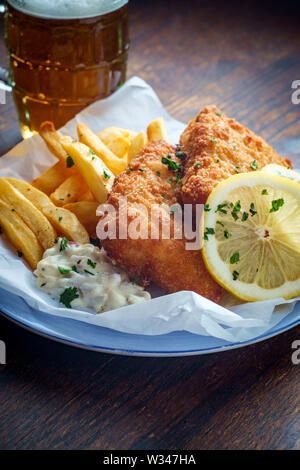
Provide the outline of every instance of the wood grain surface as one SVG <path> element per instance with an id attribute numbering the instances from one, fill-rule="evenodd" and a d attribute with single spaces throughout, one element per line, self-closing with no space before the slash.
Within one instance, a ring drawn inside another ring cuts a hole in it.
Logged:
<path id="1" fill-rule="evenodd" d="M 292 342 L 300 338 L 300 327 L 295 328 L 272 339 L 246 348 L 205 356 L 177 358 L 140 358 L 113 356 L 84 351 L 59 344 L 28 332 L 0 317 L 0 338 L 7 344 L 7 366 L 0 366 L 0 449 L 300 449 L 300 366 L 291 364 Z M 131 0 L 131 41 L 129 76 L 137 74 L 151 84 L 170 113 L 177 119 L 188 122 L 203 105 L 213 103 L 263 136 L 282 154 L 293 159 L 295 165 L 300 167 L 300 107 L 291 103 L 291 82 L 300 78 L 300 52 L 299 13 L 291 2 L 232 2 L 187 0 L 183 1 Z M 10 96 L 7 105 L 0 105 L 0 155 L 21 140 L 16 115 Z M 6 63 L 5 49 L 1 31 L 0 50 L 0 66 Z"/>

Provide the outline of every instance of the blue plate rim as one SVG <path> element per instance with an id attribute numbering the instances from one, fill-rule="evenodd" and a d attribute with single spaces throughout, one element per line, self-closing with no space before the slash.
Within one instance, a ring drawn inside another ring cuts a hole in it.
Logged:
<path id="1" fill-rule="evenodd" d="M 267 340 L 293 328 L 300 324 L 300 319 L 282 327 L 277 328 L 269 333 L 268 332 L 253 339 L 242 342 L 231 343 L 203 349 L 199 349 L 175 351 L 158 351 L 112 348 L 89 345 L 65 339 L 59 336 L 45 333 L 38 328 L 35 328 L 18 319 L 11 317 L 15 314 L 7 307 L 0 304 L 0 311 L 1 315 L 15 324 L 25 329 L 42 337 L 58 342 L 62 344 L 81 349 L 86 350 L 103 353 L 126 356 L 149 357 L 177 357 L 192 356 L 218 353 L 241 348 Z M 34 309 L 27 304 L 28 308 L 38 311 L 40 313 L 46 313 L 42 311 Z M 26 303 L 22 297 L 14 295 L 22 300 Z"/>

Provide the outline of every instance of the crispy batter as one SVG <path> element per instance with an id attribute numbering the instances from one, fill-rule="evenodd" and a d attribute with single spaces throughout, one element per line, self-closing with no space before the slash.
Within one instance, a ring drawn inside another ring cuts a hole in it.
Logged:
<path id="1" fill-rule="evenodd" d="M 185 239 L 176 239 L 172 237 L 168 239 L 162 239 L 161 229 L 158 239 L 134 239 L 130 238 L 124 239 L 119 239 L 119 232 L 117 229 L 117 239 L 102 239 L 102 244 L 112 258 L 132 275 L 147 281 L 152 281 L 169 292 L 175 292 L 181 290 L 192 290 L 214 301 L 220 300 L 223 290 L 211 277 L 205 267 L 200 250 L 185 250 Z M 168 169 L 168 166 L 161 162 L 162 157 L 170 153 L 177 164 L 182 163 L 174 154 L 175 149 L 163 141 L 153 141 L 148 144 L 138 156 L 130 162 L 130 168 L 116 177 L 107 202 L 117 209 L 116 213 L 117 225 L 124 223 L 124 218 L 120 217 L 119 204 L 119 196 L 127 196 L 128 209 L 137 203 L 142 204 L 149 210 L 156 203 L 161 204 L 165 202 L 168 206 L 165 214 L 169 215 L 171 206 L 179 201 L 180 193 L 180 186 L 175 181 L 176 173 Z M 136 213 L 129 213 L 127 217 L 128 226 L 136 217 Z M 171 234 L 174 234 L 174 215 L 171 214 Z M 149 234 L 151 229 L 151 219 L 149 215 L 148 220 L 148 228 Z"/>
<path id="2" fill-rule="evenodd" d="M 251 163 L 259 170 L 267 164 L 274 163 L 292 167 L 291 160 L 283 158 L 269 145 L 261 138 L 235 120 L 229 118 L 214 106 L 208 106 L 201 110 L 196 118 L 190 121 L 187 127 L 181 136 L 180 143 L 186 154 L 182 192 L 184 203 L 205 203 L 209 194 L 216 185 L 224 179 L 239 172 L 255 171 Z"/>

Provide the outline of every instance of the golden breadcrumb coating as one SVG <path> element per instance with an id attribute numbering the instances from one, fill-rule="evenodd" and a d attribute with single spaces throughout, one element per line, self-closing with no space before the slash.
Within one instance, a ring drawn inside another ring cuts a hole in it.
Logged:
<path id="1" fill-rule="evenodd" d="M 199 112 L 196 118 L 191 120 L 181 136 L 180 142 L 182 149 L 186 154 L 182 192 L 183 202 L 197 204 L 205 203 L 212 189 L 221 181 L 237 173 L 253 171 L 262 169 L 266 164 L 275 163 L 292 167 L 291 160 L 282 157 L 268 144 L 260 137 L 233 119 L 229 118 L 215 106 L 208 106 Z"/>
<path id="2" fill-rule="evenodd" d="M 136 203 L 143 204 L 149 210 L 154 203 L 169 205 L 166 214 L 170 214 L 171 219 L 171 239 L 163 239 L 160 229 L 158 239 L 135 239 L 129 238 L 121 240 L 117 229 L 117 239 L 104 239 L 100 242 L 108 253 L 119 265 L 124 267 L 131 275 L 141 278 L 145 281 L 151 281 L 171 293 L 182 290 L 191 290 L 216 302 L 220 300 L 223 290 L 212 278 L 205 267 L 200 250 L 186 250 L 186 239 L 174 239 L 174 214 L 171 214 L 169 208 L 180 200 L 181 187 L 176 181 L 176 172 L 168 169 L 168 165 L 163 164 L 161 159 L 170 153 L 173 161 L 179 165 L 183 162 L 174 155 L 175 149 L 163 141 L 153 141 L 148 144 L 138 156 L 130 162 L 130 168 L 117 176 L 107 202 L 116 208 L 116 215 L 112 215 L 117 223 L 124 224 L 124 217 L 120 217 L 119 202 L 119 196 L 126 196 L 128 208 L 132 208 Z M 137 213 L 127 215 L 126 222 L 128 226 L 135 218 Z M 151 229 L 151 219 L 150 216 L 147 221 L 149 234 Z"/>

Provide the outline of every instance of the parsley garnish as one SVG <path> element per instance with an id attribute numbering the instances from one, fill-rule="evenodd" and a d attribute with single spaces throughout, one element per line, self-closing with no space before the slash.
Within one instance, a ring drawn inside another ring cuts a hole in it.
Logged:
<path id="1" fill-rule="evenodd" d="M 213 136 L 210 140 L 210 142 L 216 143 L 216 138 L 214 137 Z"/>
<path id="2" fill-rule="evenodd" d="M 104 168 L 103 170 L 103 174 L 105 179 L 109 179 L 111 176 L 109 173 L 108 174 Z"/>
<path id="3" fill-rule="evenodd" d="M 228 204 L 226 203 L 222 203 L 224 204 L 220 204 L 218 205 L 216 210 L 214 211 L 216 212 L 220 212 L 226 214 L 227 214 L 227 210 L 224 209 L 224 207 L 227 207 L 228 209 Z"/>
<path id="4" fill-rule="evenodd" d="M 159 176 L 161 176 L 160 170 L 159 172 L 157 169 L 156 174 Z"/>
<path id="5" fill-rule="evenodd" d="M 62 266 L 58 266 L 58 271 L 63 275 L 68 274 L 71 270 L 71 269 L 60 267 Z"/>
<path id="6" fill-rule="evenodd" d="M 235 171 L 236 173 L 240 173 L 239 169 L 241 168 L 239 166 L 235 166 Z"/>
<path id="7" fill-rule="evenodd" d="M 200 163 L 202 162 L 199 162 L 195 164 L 194 167 L 196 168 L 200 168 L 202 164 Z"/>
<path id="8" fill-rule="evenodd" d="M 253 170 L 257 170 L 258 167 L 257 164 L 256 160 L 252 161 L 254 162 L 251 162 L 250 166 Z"/>
<path id="9" fill-rule="evenodd" d="M 227 230 L 224 230 L 224 236 L 227 240 L 231 235 Z"/>
<path id="10" fill-rule="evenodd" d="M 182 160 L 185 158 L 185 153 L 182 151 L 176 151 L 175 154 L 176 157 Z"/>
<path id="11" fill-rule="evenodd" d="M 204 207 L 204 211 L 208 211 L 207 212 L 211 210 L 211 207 L 210 209 L 209 204 L 205 204 Z"/>
<path id="12" fill-rule="evenodd" d="M 278 211 L 280 207 L 282 207 L 284 204 L 284 199 L 280 198 L 281 199 L 273 200 L 272 203 L 272 207 L 269 212 L 271 213 L 274 212 Z"/>
<path id="13" fill-rule="evenodd" d="M 215 232 L 214 228 L 205 227 L 207 228 L 205 228 L 204 237 L 203 236 L 204 240 L 208 240 L 208 235 L 214 235 L 215 233 Z"/>
<path id="14" fill-rule="evenodd" d="M 238 272 L 234 270 L 232 274 L 233 274 L 233 280 L 237 280 L 238 276 L 239 276 L 239 272 Z"/>
<path id="15" fill-rule="evenodd" d="M 96 274 L 94 273 L 93 273 L 85 269 L 84 268 L 84 272 L 94 276 Z"/>
<path id="16" fill-rule="evenodd" d="M 91 149 L 89 149 L 89 152 L 93 155 L 95 155 L 95 152 Z"/>
<path id="17" fill-rule="evenodd" d="M 87 264 L 93 268 L 94 270 L 96 267 L 96 262 L 94 262 L 90 259 L 88 259 L 87 262 Z"/>
<path id="18" fill-rule="evenodd" d="M 79 273 L 76 266 L 74 264 L 71 268 L 71 270 L 77 273 Z"/>
<path id="19" fill-rule="evenodd" d="M 63 237 L 61 240 L 60 247 L 60 251 L 63 251 L 68 245 L 68 241 L 66 237 Z"/>
<path id="20" fill-rule="evenodd" d="M 233 149 L 237 149 L 237 146 L 235 145 L 233 145 Z"/>
<path id="21" fill-rule="evenodd" d="M 250 207 L 249 211 L 251 214 L 251 216 L 254 216 L 257 212 L 255 209 L 255 207 L 253 201 L 250 205 Z"/>
<path id="22" fill-rule="evenodd" d="M 176 171 L 180 171 L 180 165 L 179 165 L 174 161 L 171 158 L 171 154 L 166 155 L 168 156 L 162 157 L 161 162 L 166 165 L 168 165 L 168 169 L 171 170 Z"/>
<path id="23" fill-rule="evenodd" d="M 58 244 L 57 243 L 59 239 L 57 236 L 54 240 L 54 244 Z"/>
<path id="24" fill-rule="evenodd" d="M 243 212 L 242 219 L 241 218 L 242 222 L 247 220 L 249 216 L 250 215 L 246 212 Z"/>
<path id="25" fill-rule="evenodd" d="M 61 215 L 58 219 L 59 222 L 61 222 L 63 218 Z"/>
<path id="26" fill-rule="evenodd" d="M 263 189 L 261 193 L 263 195 L 268 195 L 268 193 L 267 189 Z"/>
<path id="27" fill-rule="evenodd" d="M 161 198 L 162 196 L 165 200 L 166 198 L 167 197 L 163 194 L 161 194 Z"/>
<path id="28" fill-rule="evenodd" d="M 235 221 L 238 219 L 238 213 L 241 209 L 241 207 L 240 200 L 238 200 L 235 204 L 231 213 L 231 214 Z"/>
<path id="29" fill-rule="evenodd" d="M 79 297 L 78 289 L 75 287 L 69 287 L 64 290 L 64 291 L 60 296 L 60 300 L 59 298 L 60 303 L 64 304 L 67 308 L 72 308 L 71 306 L 71 302 L 77 298 Z"/>
<path id="30" fill-rule="evenodd" d="M 223 228 L 224 226 L 224 224 L 220 221 L 218 219 L 216 223 L 222 226 Z"/>
<path id="31" fill-rule="evenodd" d="M 221 112 L 217 112 L 216 115 L 220 117 L 221 117 L 222 113 L 221 115 Z"/>
<path id="32" fill-rule="evenodd" d="M 130 165 L 128 168 L 129 171 L 132 171 L 132 167 Z"/>
<path id="33" fill-rule="evenodd" d="M 74 162 L 71 156 L 68 155 L 66 160 L 66 164 L 67 168 L 69 168 L 73 166 L 74 164 Z"/>
<path id="34" fill-rule="evenodd" d="M 168 180 L 171 184 L 173 182 L 173 178 L 171 178 Z"/>
<path id="35" fill-rule="evenodd" d="M 233 264 L 238 263 L 239 261 L 239 252 L 235 252 L 230 258 L 230 263 Z"/>
<path id="36" fill-rule="evenodd" d="M 146 172 L 146 170 L 142 168 L 137 169 L 141 172 Z"/>

